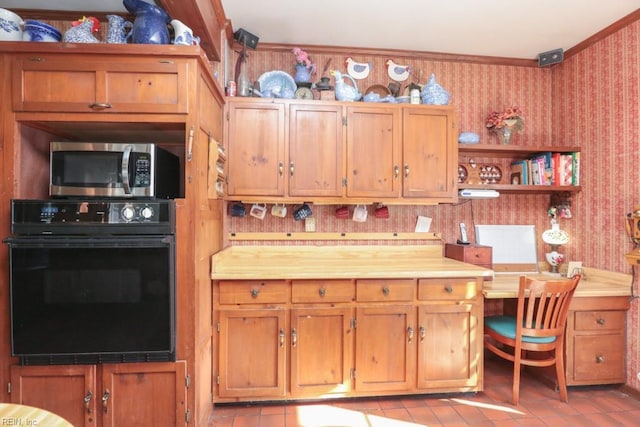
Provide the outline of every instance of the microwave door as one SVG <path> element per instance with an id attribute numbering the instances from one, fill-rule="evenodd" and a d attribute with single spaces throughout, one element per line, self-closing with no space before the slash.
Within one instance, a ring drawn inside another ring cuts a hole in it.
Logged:
<path id="1" fill-rule="evenodd" d="M 126 195 L 130 195 L 131 193 L 129 174 L 129 168 L 131 156 L 131 153 L 133 149 L 133 145 L 126 145 L 122 158 L 121 169 L 122 183 L 124 191 Z"/>

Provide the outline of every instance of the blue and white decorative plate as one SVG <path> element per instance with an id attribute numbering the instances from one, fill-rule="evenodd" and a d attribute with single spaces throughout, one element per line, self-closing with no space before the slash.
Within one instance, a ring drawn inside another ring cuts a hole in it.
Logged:
<path id="1" fill-rule="evenodd" d="M 297 90 L 297 86 L 292 76 L 283 71 L 276 70 L 264 73 L 259 77 L 258 81 L 260 85 L 260 92 L 263 98 L 276 98 L 293 99 L 295 96 L 295 91 Z"/>

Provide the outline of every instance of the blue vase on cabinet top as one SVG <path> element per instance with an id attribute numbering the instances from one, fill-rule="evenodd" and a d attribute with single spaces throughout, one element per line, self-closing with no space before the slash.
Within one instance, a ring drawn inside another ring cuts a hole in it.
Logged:
<path id="1" fill-rule="evenodd" d="M 135 16 L 131 33 L 131 42 L 141 44 L 169 44 L 169 36 L 168 25 L 170 21 L 170 17 L 162 8 L 142 0 L 123 0 L 123 4 L 128 11 Z"/>

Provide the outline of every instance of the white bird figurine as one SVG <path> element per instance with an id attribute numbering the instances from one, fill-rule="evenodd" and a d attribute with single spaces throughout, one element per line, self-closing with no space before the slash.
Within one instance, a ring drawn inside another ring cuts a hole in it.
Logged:
<path id="1" fill-rule="evenodd" d="M 411 73 L 411 67 L 404 65 L 400 65 L 393 62 L 394 61 L 390 59 L 386 61 L 388 75 L 391 79 L 395 81 L 400 82 L 404 81 L 408 79 Z"/>
<path id="2" fill-rule="evenodd" d="M 345 63 L 347 67 L 347 71 L 349 75 L 356 79 L 362 79 L 366 78 L 369 74 L 371 70 L 371 63 L 356 62 L 352 57 L 346 57 Z"/>

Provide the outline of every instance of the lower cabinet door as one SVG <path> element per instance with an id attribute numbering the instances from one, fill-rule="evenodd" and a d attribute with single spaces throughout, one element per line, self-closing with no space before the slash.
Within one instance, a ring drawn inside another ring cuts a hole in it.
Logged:
<path id="1" fill-rule="evenodd" d="M 356 344 L 355 353 L 355 386 L 356 392 L 383 391 L 409 391 L 415 387 L 416 342 L 417 336 L 415 329 L 415 307 L 408 305 L 398 305 L 396 306 L 385 306 L 357 308 Z"/>
<path id="2" fill-rule="evenodd" d="M 152 426 L 157 427 L 186 426 L 186 361 L 160 363 L 139 363 L 107 364 L 101 365 L 102 375 L 102 389 L 98 405 L 103 421 L 102 425 L 106 427 L 117 427 L 121 426 L 136 427 Z"/>
<path id="3" fill-rule="evenodd" d="M 12 365 L 11 370 L 11 402 L 44 409 L 62 417 L 77 427 L 84 426 L 96 426 L 98 413 L 96 413 L 97 406 L 96 399 L 96 365 L 34 366 L 24 366 Z"/>
<path id="4" fill-rule="evenodd" d="M 474 304 L 462 304 L 456 305 L 450 304 L 434 305 L 419 306 L 418 327 L 419 342 L 418 347 L 418 388 L 464 388 L 478 385 L 481 372 L 481 350 L 478 350 L 478 340 L 482 338 L 478 323 L 478 317 L 474 310 Z"/>
<path id="5" fill-rule="evenodd" d="M 351 326 L 352 308 L 299 308 L 291 310 L 291 339 L 290 343 L 291 351 L 291 393 L 295 396 L 319 396 L 349 392 L 352 388 L 351 381 L 351 373 L 353 353 L 353 335 Z"/>
<path id="6" fill-rule="evenodd" d="M 45 409 L 64 418 L 76 427 L 85 426 L 126 427 L 171 427 L 186 426 L 186 361 L 177 362 L 133 363 L 90 365 L 20 366 L 11 366 L 11 402 Z"/>
<path id="7" fill-rule="evenodd" d="M 285 395 L 285 357 L 288 339 L 285 309 L 243 309 L 241 310 L 220 310 L 219 315 L 219 385 L 218 396 L 223 397 L 281 397 Z"/>

